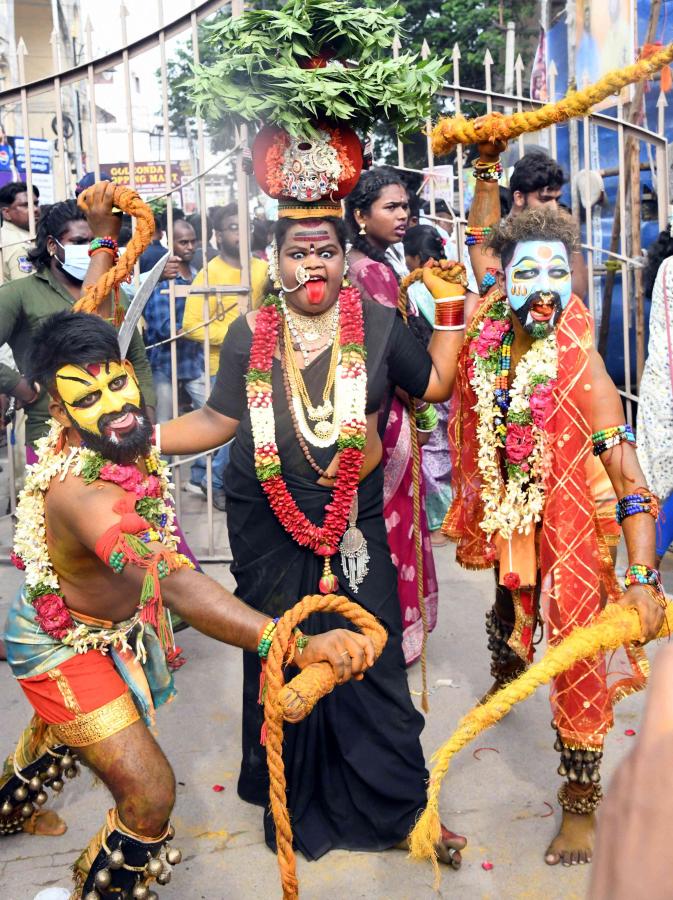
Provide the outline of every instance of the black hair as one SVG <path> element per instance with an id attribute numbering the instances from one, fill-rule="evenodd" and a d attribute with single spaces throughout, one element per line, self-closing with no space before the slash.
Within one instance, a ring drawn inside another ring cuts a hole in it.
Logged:
<path id="1" fill-rule="evenodd" d="M 418 219 L 421 212 L 422 206 L 420 198 L 414 191 L 408 190 L 409 208 L 409 219 L 415 218 Z"/>
<path id="2" fill-rule="evenodd" d="M 27 193 L 28 188 L 25 182 L 15 181 L 17 182 L 9 182 L 0 188 L 0 207 L 6 207 L 11 205 L 19 194 L 23 193 Z M 35 197 L 39 199 L 40 193 L 37 187 L 33 184 L 33 193 Z"/>
<path id="3" fill-rule="evenodd" d="M 441 198 L 437 198 L 435 201 L 435 214 L 445 213 L 453 215 L 455 218 L 455 212 L 450 208 L 445 199 Z M 430 201 L 424 201 L 423 206 L 423 210 L 425 214 L 431 214 L 431 205 Z"/>
<path id="4" fill-rule="evenodd" d="M 384 251 L 372 244 L 365 235 L 359 235 L 360 228 L 355 219 L 355 210 L 368 213 L 372 205 L 379 197 L 383 188 L 393 185 L 407 188 L 400 175 L 391 168 L 383 167 L 375 167 L 363 172 L 355 188 L 348 196 L 345 201 L 346 213 L 346 220 L 353 249 L 358 250 L 370 258 L 385 265 L 391 270 L 398 281 L 398 276 Z"/>
<path id="5" fill-rule="evenodd" d="M 517 244 L 528 241 L 560 242 L 564 244 L 568 257 L 578 248 L 578 232 L 572 216 L 552 210 L 545 206 L 540 207 L 530 207 L 519 214 L 502 220 L 495 226 L 485 246 L 499 256 L 502 268 L 506 268 L 511 261 Z"/>
<path id="6" fill-rule="evenodd" d="M 164 209 L 155 218 L 155 224 L 157 229 L 166 232 L 168 223 L 168 210 Z M 181 208 L 173 207 L 173 222 L 185 219 L 185 213 Z"/>
<path id="7" fill-rule="evenodd" d="M 222 223 L 224 218 L 238 215 L 238 203 L 233 202 L 222 206 L 214 207 L 209 210 L 209 213 L 215 230 L 220 231 L 222 230 Z"/>
<path id="8" fill-rule="evenodd" d="M 186 221 L 191 225 L 195 232 L 197 241 L 203 241 L 202 222 L 201 213 L 197 212 L 187 217 Z M 209 241 L 212 234 L 213 229 L 211 221 L 208 215 L 206 217 L 206 231 L 207 235 L 206 240 Z"/>
<path id="9" fill-rule="evenodd" d="M 110 361 L 119 361 L 121 357 L 117 332 L 113 325 L 96 315 L 63 310 L 40 321 L 34 331 L 29 355 L 30 363 L 29 379 L 50 387 L 54 386 L 56 371 L 68 364 L 83 366 L 93 363 L 102 363 Z"/>
<path id="10" fill-rule="evenodd" d="M 37 269 L 49 267 L 50 263 L 50 256 L 47 249 L 47 241 L 50 236 L 59 240 L 67 230 L 71 222 L 75 221 L 86 220 L 86 215 L 77 205 L 75 199 L 71 199 L 49 205 L 42 206 L 36 232 L 35 246 L 28 252 L 28 257 Z"/>
<path id="11" fill-rule="evenodd" d="M 132 228 L 132 215 L 123 212 L 121 219 L 121 224 L 118 239 L 118 243 L 119 247 L 125 247 L 128 243 L 132 236 L 133 229 Z"/>
<path id="12" fill-rule="evenodd" d="M 651 297 L 658 270 L 665 259 L 673 255 L 673 239 L 668 228 L 660 233 L 656 239 L 647 249 L 647 263 L 644 273 L 644 288 L 646 296 Z"/>
<path id="13" fill-rule="evenodd" d="M 559 163 L 544 152 L 539 150 L 525 155 L 515 163 L 509 185 L 512 198 L 515 191 L 519 191 L 524 194 L 535 192 L 543 188 L 560 189 L 566 181 L 565 175 Z"/>
<path id="14" fill-rule="evenodd" d="M 500 197 L 500 209 L 501 217 L 503 218 L 509 215 L 512 207 L 512 197 L 510 191 L 506 188 L 500 185 L 499 189 Z"/>
<path id="15" fill-rule="evenodd" d="M 252 224 L 251 247 L 251 252 L 263 252 L 269 244 L 269 236 L 270 224 L 268 221 L 255 219 Z"/>
<path id="16" fill-rule="evenodd" d="M 435 227 L 430 225 L 417 225 L 407 230 L 403 240 L 405 254 L 411 256 L 420 256 L 422 266 L 431 258 L 437 260 L 445 258 L 445 252 L 444 243 L 439 233 Z"/>

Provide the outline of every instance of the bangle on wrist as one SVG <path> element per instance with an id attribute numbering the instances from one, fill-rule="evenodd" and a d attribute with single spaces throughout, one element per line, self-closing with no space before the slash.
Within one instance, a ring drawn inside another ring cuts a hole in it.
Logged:
<path id="1" fill-rule="evenodd" d="M 435 304 L 435 310 L 434 329 L 439 331 L 458 330 L 462 330 L 465 324 L 464 311 L 464 296 L 436 299 Z"/>
<path id="2" fill-rule="evenodd" d="M 421 412 L 416 414 L 416 427 L 418 432 L 430 433 L 438 426 L 438 415 L 434 405 L 430 405 Z"/>

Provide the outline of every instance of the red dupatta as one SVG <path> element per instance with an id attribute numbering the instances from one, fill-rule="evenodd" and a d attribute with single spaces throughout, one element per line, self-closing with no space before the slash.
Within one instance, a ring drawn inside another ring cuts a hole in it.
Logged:
<path id="1" fill-rule="evenodd" d="M 591 316 L 579 298 L 574 295 L 562 316 L 557 330 L 559 361 L 553 411 L 546 425 L 552 452 L 540 538 L 539 559 L 544 608 L 550 644 L 556 644 L 578 626 L 589 624 L 601 609 L 604 597 L 614 601 L 621 595 L 610 556 L 597 519 L 594 502 L 587 487 L 586 466 L 591 450 L 591 380 L 590 353 L 593 347 Z M 471 388 L 469 346 L 474 326 L 461 351 L 448 436 L 452 454 L 454 500 L 443 525 L 443 532 L 458 543 L 456 559 L 465 568 L 489 568 L 497 558 L 493 544 L 479 526 L 484 514 L 480 494 L 481 481 L 478 466 L 476 395 Z M 630 665 L 609 688 L 605 657 L 580 662 L 554 680 L 551 697 L 554 720 L 566 745 L 598 748 L 612 724 L 612 702 L 645 685 L 646 665 L 642 651 L 628 650 Z M 494 290 L 488 295 L 473 322 L 476 326 L 502 294 Z"/>

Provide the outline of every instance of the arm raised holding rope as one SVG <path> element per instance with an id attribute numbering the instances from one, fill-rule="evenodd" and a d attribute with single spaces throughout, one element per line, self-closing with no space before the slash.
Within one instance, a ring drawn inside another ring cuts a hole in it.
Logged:
<path id="1" fill-rule="evenodd" d="M 619 603 L 637 610 L 642 624 L 644 641 L 649 641 L 657 636 L 664 619 L 664 598 L 658 573 L 655 568 L 656 522 L 658 502 L 647 488 L 645 479 L 637 458 L 633 433 L 629 426 L 623 423 L 624 417 L 620 397 L 598 352 L 594 350 L 590 356 L 592 404 L 592 420 L 594 455 L 599 455 L 618 497 L 617 518 L 622 526 L 627 548 L 629 564 L 626 576 L 627 589 Z"/>

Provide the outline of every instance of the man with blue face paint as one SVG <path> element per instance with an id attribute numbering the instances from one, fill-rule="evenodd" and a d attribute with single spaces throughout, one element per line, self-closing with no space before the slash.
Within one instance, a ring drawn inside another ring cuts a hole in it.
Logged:
<path id="1" fill-rule="evenodd" d="M 525 241 L 517 245 L 514 256 L 505 269 L 506 290 L 512 310 L 526 333 L 536 339 L 546 337 L 558 323 L 561 314 L 571 299 L 571 272 L 566 247 L 560 242 Z"/>
<path id="2" fill-rule="evenodd" d="M 491 287 L 469 325 L 459 360 L 454 417 L 449 426 L 452 454 L 454 500 L 442 530 L 458 544 L 456 560 L 467 568 L 495 568 L 496 600 L 486 617 L 493 683 L 490 693 L 517 677 L 533 659 L 536 632 L 545 626 L 549 644 L 556 644 L 577 627 L 590 624 L 608 600 L 638 609 L 643 627 L 643 640 L 654 638 L 665 600 L 655 562 L 655 523 L 658 507 L 638 463 L 632 429 L 625 422 L 620 397 L 593 345 L 593 322 L 582 302 L 572 291 L 570 263 L 577 236 L 571 218 L 550 208 L 529 208 L 497 225 L 485 245 L 496 265 Z M 612 725 L 612 701 L 644 685 L 645 668 L 640 649 L 628 648 L 620 665 L 620 688 L 616 692 L 609 681 L 608 662 L 603 657 L 577 664 L 553 681 L 551 698 L 557 750 L 561 753 L 560 775 L 567 779 L 557 794 L 562 811 L 561 827 L 545 853 L 546 864 L 579 864 L 591 861 L 595 811 L 601 799 L 600 766 L 604 738 Z M 616 519 L 622 525 L 629 561 L 623 594 L 617 584 L 605 531 L 586 477 L 592 455 L 604 465 L 618 499 Z"/>

